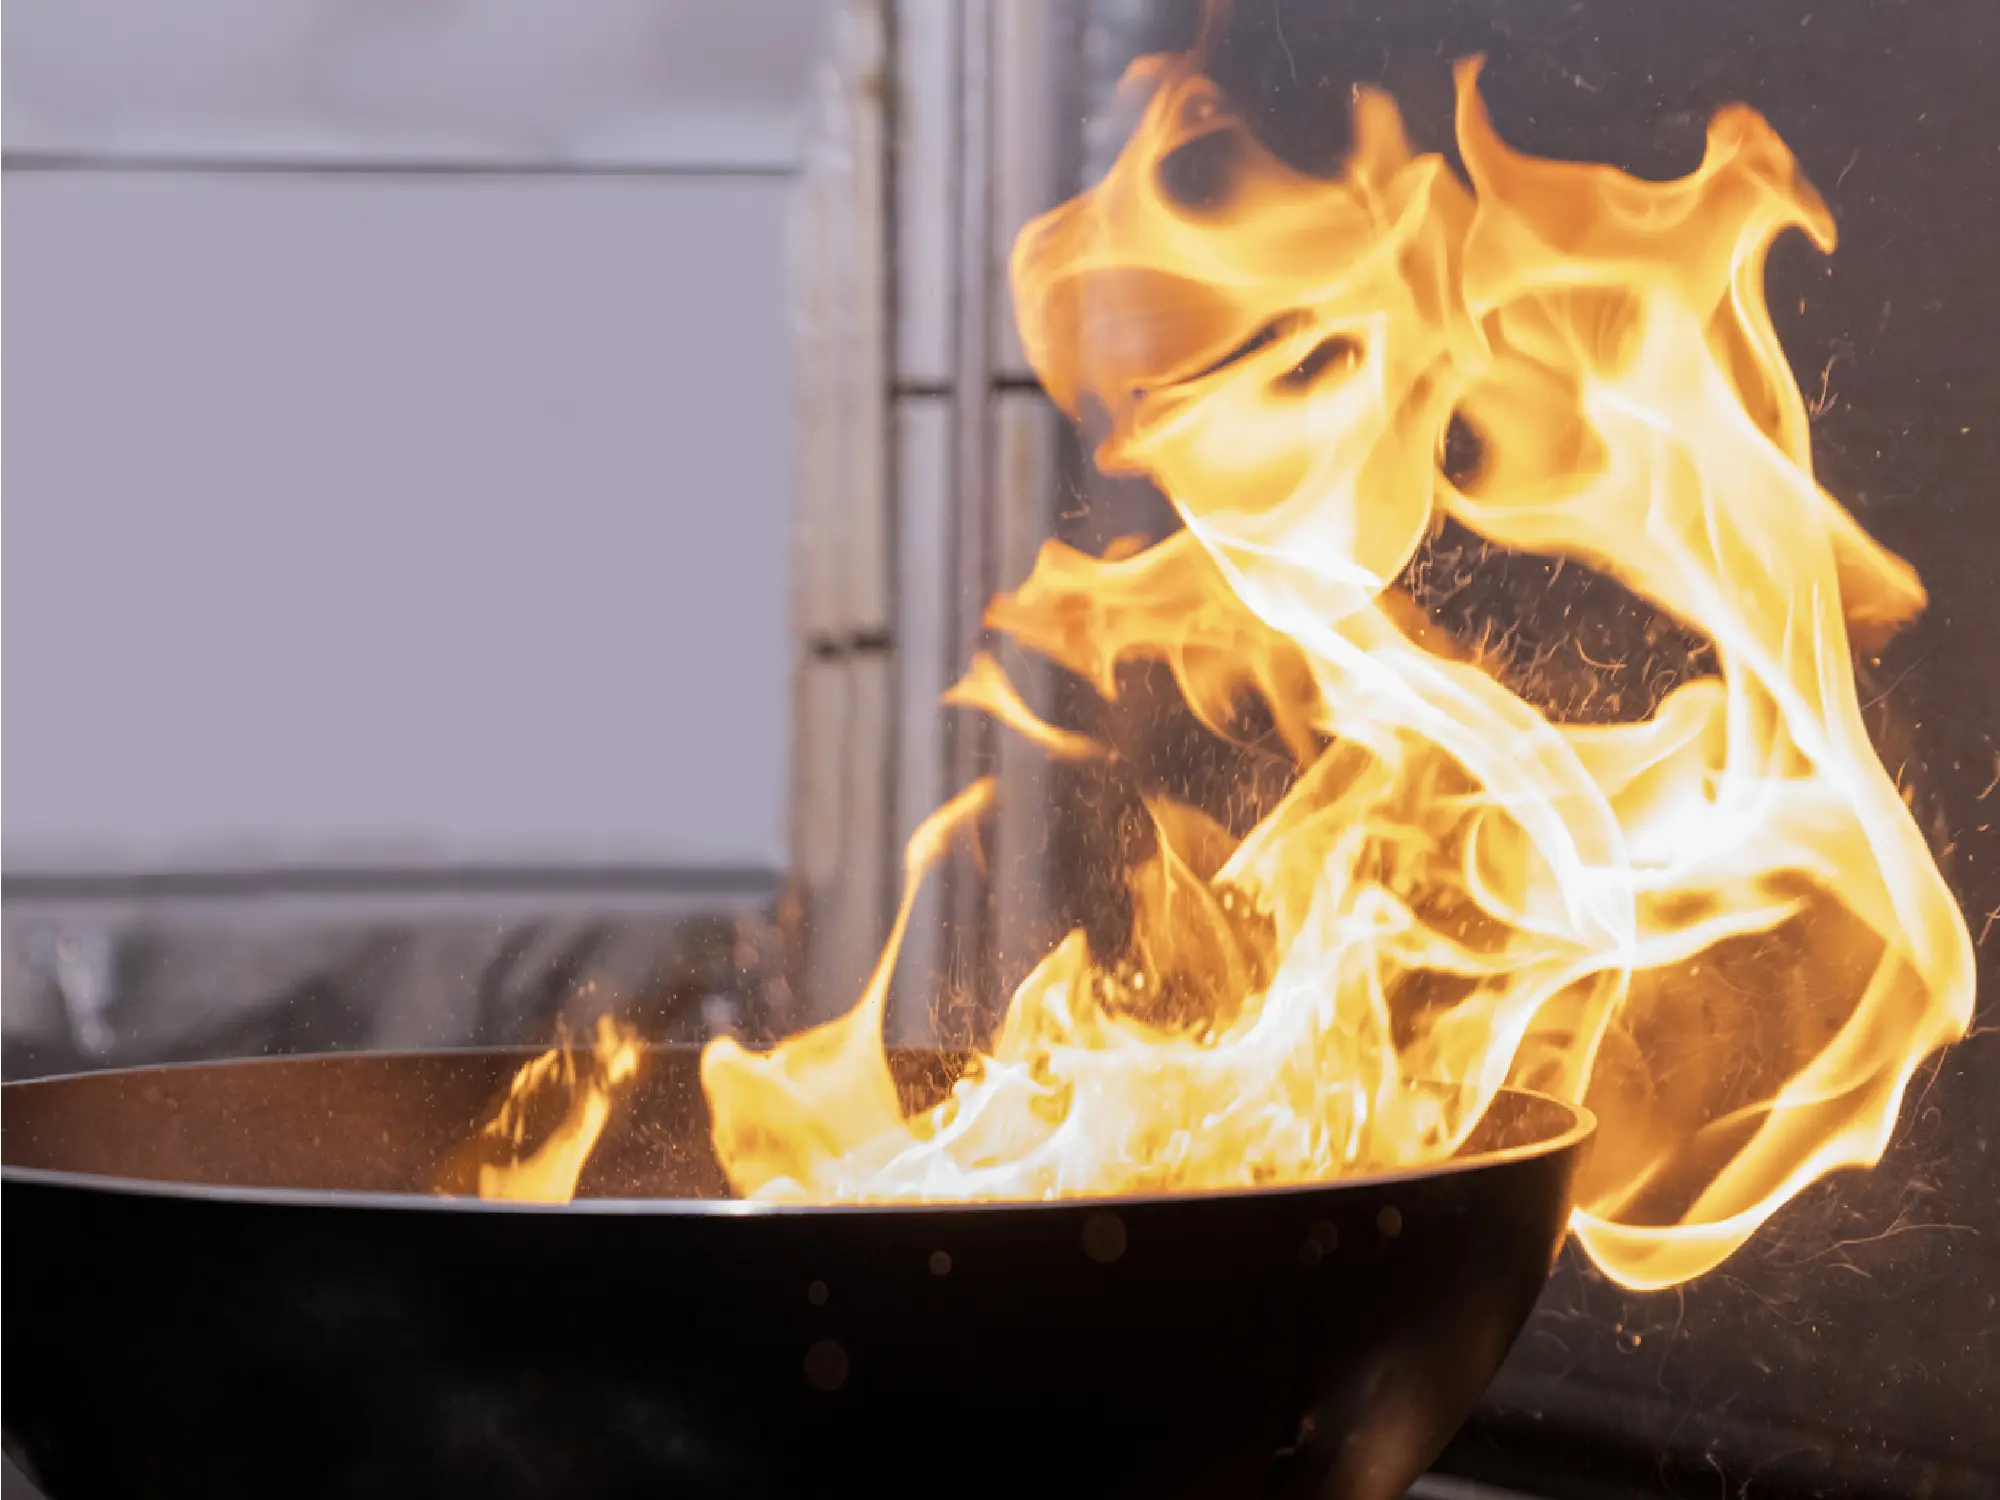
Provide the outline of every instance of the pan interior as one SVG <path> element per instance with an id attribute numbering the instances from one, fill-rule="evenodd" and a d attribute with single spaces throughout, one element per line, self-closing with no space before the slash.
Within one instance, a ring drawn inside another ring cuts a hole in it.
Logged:
<path id="1" fill-rule="evenodd" d="M 444 1052 L 319 1055 L 119 1070 L 10 1084 L 0 1090 L 0 1156 L 9 1167 L 203 1187 L 421 1194 L 463 1190 L 464 1146 L 490 1116 L 528 1052 L 494 1049 Z M 731 1196 L 713 1153 L 694 1049 L 655 1048 L 619 1107 L 577 1185 L 579 1198 L 716 1200 Z M 1583 1112 L 1544 1096 L 1507 1091 L 1497 1098 L 1459 1155 L 1461 1161 L 1554 1149 L 1588 1126 Z M 938 1053 L 904 1052 L 891 1059 L 908 1104 L 916 1108 L 944 1096 L 958 1060 Z"/>

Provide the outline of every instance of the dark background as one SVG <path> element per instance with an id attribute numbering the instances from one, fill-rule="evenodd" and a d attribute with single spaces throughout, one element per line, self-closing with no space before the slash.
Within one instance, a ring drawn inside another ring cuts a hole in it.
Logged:
<path id="1" fill-rule="evenodd" d="M 2000 374 L 2000 80 L 2000 8 L 1983 2 L 1873 0 L 1382 0 L 1237 0 L 1208 69 L 1270 148 L 1309 171 L 1339 169 L 1353 84 L 1377 83 L 1398 98 L 1415 145 L 1451 154 L 1452 60 L 1484 53 L 1483 91 L 1504 139 L 1541 156 L 1606 161 L 1646 178 L 1681 176 L 1699 163 L 1709 115 L 1737 100 L 1765 113 L 1834 210 L 1841 242 L 1829 259 L 1793 235 L 1773 251 L 1769 299 L 1791 363 L 1814 408 L 1818 476 L 1873 535 L 1915 565 L 1932 599 L 1920 621 L 1859 667 L 1868 720 L 1960 898 L 1978 948 L 1981 1013 L 1972 1037 L 1919 1073 L 1889 1155 L 1871 1174 L 1845 1173 L 1802 1194 L 1723 1268 L 1675 1292 L 1627 1295 L 1570 1249 L 1487 1404 L 1448 1454 L 1443 1467 L 1556 1495 L 2000 1495 L 2000 1046 L 1992 1036 L 2000 978 Z M 1145 486 L 1095 475 L 1075 447 L 1060 524 L 1080 546 L 1172 527 L 1171 510 Z M 1474 540 L 1475 599 L 1506 624 L 1559 599 L 1543 560 L 1494 556 Z M 1169 758 L 1183 753 L 1188 727 L 1143 691 L 1125 703 L 1121 749 L 1151 734 Z M 1157 6 L 1129 31 L 1133 53 L 1185 47 L 1197 33 L 1195 6 Z M 1072 844 L 1065 872 L 1088 888 L 1089 847 Z M 1100 0 L 1087 13 L 1131 9 Z"/>

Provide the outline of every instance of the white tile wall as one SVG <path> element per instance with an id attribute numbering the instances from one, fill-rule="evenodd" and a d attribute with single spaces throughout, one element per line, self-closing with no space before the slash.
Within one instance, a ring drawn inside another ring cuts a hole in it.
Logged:
<path id="1" fill-rule="evenodd" d="M 795 875 L 806 893 L 808 929 L 801 998 L 806 1018 L 823 1021 L 848 1010 L 860 996 L 888 930 L 894 897 L 889 835 L 895 663 L 889 655 L 876 653 L 842 659 L 809 661 L 801 667 L 798 686 L 798 766 L 794 807 Z"/>
<path id="2" fill-rule="evenodd" d="M 1068 422 L 1051 400 L 1039 390 L 1010 390 L 999 393 L 993 405 L 996 437 L 993 540 L 996 587 L 1009 592 L 1025 581 L 1044 542 L 1054 534 L 1059 498 L 1056 491 L 1060 436 Z"/>
<path id="3" fill-rule="evenodd" d="M 884 636 L 892 611 L 892 524 L 888 474 L 889 381 L 886 324 L 885 129 L 882 79 L 885 39 L 880 9 L 862 3 L 840 11 L 833 27 L 833 50 L 816 83 L 814 111 L 793 227 L 794 336 L 800 357 L 798 397 L 803 421 L 799 489 L 797 626 L 808 642 Z"/>
<path id="4" fill-rule="evenodd" d="M 894 9 L 897 110 L 894 270 L 898 378 L 904 382 L 936 386 L 952 379 L 957 276 L 954 235 L 957 85 L 960 11 L 956 0 L 896 0 Z"/>
<path id="5" fill-rule="evenodd" d="M 1022 226 L 1067 198 L 1065 161 L 1079 123 L 1062 112 L 1076 94 L 1075 77 L 1079 65 L 1074 7 L 1052 0 L 1007 0 L 993 11 L 992 215 L 986 272 L 991 284 L 989 336 L 994 373 L 1018 380 L 1033 375 L 1019 338 L 1007 271 L 1014 242 Z"/>
<path id="6" fill-rule="evenodd" d="M 952 413 L 949 397 L 906 398 L 898 410 L 898 513 L 899 575 L 907 584 L 899 591 L 896 630 L 901 677 L 896 834 L 899 843 L 911 836 L 919 823 L 948 798 L 939 698 L 962 666 L 955 658 L 944 582 L 951 577 Z"/>

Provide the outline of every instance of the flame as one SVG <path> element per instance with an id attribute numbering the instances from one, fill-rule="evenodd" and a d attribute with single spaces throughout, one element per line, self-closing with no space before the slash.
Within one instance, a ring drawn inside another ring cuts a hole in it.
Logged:
<path id="1" fill-rule="evenodd" d="M 519 1069 L 499 1110 L 473 1143 L 482 1156 L 496 1148 L 507 1153 L 505 1162 L 479 1160 L 476 1169 L 476 1193 L 481 1199 L 564 1204 L 573 1200 L 579 1178 L 608 1121 L 614 1096 L 637 1076 L 642 1050 L 636 1031 L 599 1016 L 589 1058 L 580 1066 L 567 1037 Z M 522 1154 L 531 1116 L 553 1099 L 567 1094 L 563 1115 L 532 1151 Z"/>
<path id="2" fill-rule="evenodd" d="M 1071 932 L 1017 989 L 997 1034 L 941 1106 L 906 1116 L 882 1058 L 881 1008 L 911 899 L 860 1006 L 762 1057 L 718 1041 L 703 1066 L 720 1159 L 741 1193 L 808 1200 L 1014 1198 L 1232 1187 L 1434 1162 L 1457 1150 L 1501 1086 L 1531 1087 L 1588 1104 L 1601 1124 L 1572 1229 L 1605 1272 L 1631 1288 L 1665 1287 L 1714 1267 L 1793 1194 L 1830 1170 L 1879 1160 L 1916 1066 L 1969 1026 L 1972 953 L 1963 919 L 1861 721 L 1850 639 L 1881 636 L 1922 609 L 1922 586 L 1814 481 L 1806 409 L 1779 346 L 1762 289 L 1768 247 L 1787 228 L 1832 251 L 1834 221 L 1770 126 L 1745 107 L 1716 115 L 1699 168 L 1667 183 L 1519 154 L 1495 135 L 1470 61 L 1458 68 L 1456 135 L 1467 180 L 1410 147 L 1387 95 L 1356 94 L 1351 158 L 1337 181 L 1298 175 L 1261 148 L 1190 59 L 1146 59 L 1135 74 L 1152 92 L 1139 126 L 1103 182 L 1022 232 L 1011 265 L 1024 347 L 1059 405 L 1102 426 L 1101 468 L 1149 476 L 1174 503 L 1186 528 L 1153 547 L 1092 558 L 1054 543 L 986 623 L 1115 697 L 1121 662 L 1165 662 L 1197 715 L 1222 734 L 1246 695 L 1262 701 L 1299 767 L 1288 795 L 1235 846 L 1195 811 L 1149 796 L 1159 838 L 1129 872 L 1133 941 L 1113 956 Z M 1715 672 L 1676 685 L 1632 723 L 1558 722 L 1432 626 L 1399 578 L 1446 518 L 1501 548 L 1587 565 L 1712 647 Z M 954 692 L 1058 757 L 1115 756 L 1079 733 L 1039 721 L 984 656 Z M 911 890 L 953 826 L 991 794 L 982 782 L 912 841 Z M 1471 473 L 1443 461 L 1453 428 L 1477 445 Z"/>

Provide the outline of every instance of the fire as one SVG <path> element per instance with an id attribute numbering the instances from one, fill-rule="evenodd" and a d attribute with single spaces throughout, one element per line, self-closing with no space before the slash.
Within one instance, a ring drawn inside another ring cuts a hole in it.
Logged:
<path id="1" fill-rule="evenodd" d="M 474 1175 L 477 1196 L 483 1199 L 566 1204 L 574 1198 L 577 1182 L 607 1123 L 614 1096 L 637 1076 L 642 1050 L 635 1032 L 602 1015 L 597 1022 L 590 1055 L 579 1064 L 567 1038 L 521 1067 L 499 1111 L 472 1144 L 479 1157 Z M 563 1102 L 563 1114 L 535 1148 L 522 1155 L 531 1116 L 558 1100 Z M 505 1152 L 504 1162 L 482 1159 L 493 1152 Z"/>
<path id="2" fill-rule="evenodd" d="M 1024 346 L 1060 406 L 1102 422 L 1101 468 L 1148 475 L 1175 504 L 1186 529 L 1147 550 L 1092 558 L 1051 542 L 1025 584 L 992 604 L 987 624 L 1115 697 L 1120 662 L 1167 662 L 1193 710 L 1220 733 L 1246 695 L 1261 700 L 1299 766 L 1288 796 L 1232 849 L 1197 811 L 1149 794 L 1157 848 L 1130 873 L 1134 936 L 1126 954 L 1099 956 L 1074 932 L 1020 985 L 997 1033 L 942 1106 L 913 1116 L 900 1107 L 881 1048 L 883 999 L 910 902 L 858 1008 L 761 1056 L 720 1040 L 702 1058 L 718 1154 L 742 1194 L 817 1201 L 1014 1198 L 1230 1188 L 1437 1162 L 1458 1148 L 1502 1085 L 1587 1103 L 1601 1127 L 1572 1228 L 1604 1271 L 1634 1289 L 1670 1285 L 1714 1267 L 1799 1189 L 1831 1170 L 1879 1160 L 1917 1065 L 1968 1028 L 1974 980 L 1965 923 L 1861 721 L 1851 637 L 1880 638 L 1923 607 L 1922 586 L 1814 481 L 1806 409 L 1775 336 L 1762 285 L 1768 247 L 1787 228 L 1832 251 L 1833 219 L 1770 126 L 1745 107 L 1716 115 L 1698 169 L 1667 183 L 1519 154 L 1495 135 L 1470 61 L 1457 69 L 1461 181 L 1438 155 L 1414 155 L 1388 96 L 1357 94 L 1351 159 L 1337 181 L 1299 176 L 1262 149 L 1189 59 L 1147 59 L 1134 72 L 1151 101 L 1106 179 L 1020 234 L 1011 266 Z M 1444 642 L 1400 579 L 1446 517 L 1500 548 L 1587 565 L 1710 645 L 1716 670 L 1674 686 L 1632 722 L 1562 722 L 1521 696 L 1495 665 Z M 1060 758 L 1115 757 L 1106 746 L 1036 718 L 989 656 L 953 692 Z M 908 888 L 992 795 L 982 782 L 927 823 L 909 850 Z M 1225 184 L 1193 196 L 1172 189 L 1202 165 Z M 1444 464 L 1451 431 L 1477 446 L 1473 464 Z"/>

